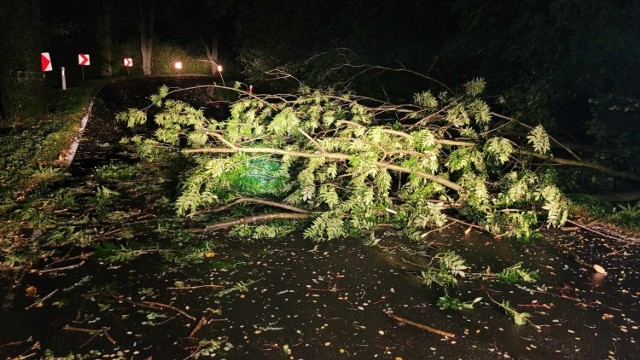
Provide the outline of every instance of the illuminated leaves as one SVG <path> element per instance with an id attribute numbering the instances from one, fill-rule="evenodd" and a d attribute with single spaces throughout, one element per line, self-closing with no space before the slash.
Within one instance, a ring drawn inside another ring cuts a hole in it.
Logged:
<path id="1" fill-rule="evenodd" d="M 490 158 L 499 164 L 503 164 L 509 161 L 513 150 L 512 142 L 505 138 L 499 137 L 495 137 L 490 139 L 486 142 L 484 146 L 484 150 Z"/>
<path id="2" fill-rule="evenodd" d="M 176 204 L 178 215 L 191 214 L 206 206 L 227 204 L 239 196 L 269 196 L 271 200 L 297 206 L 312 213 L 305 235 L 316 240 L 327 240 L 353 233 L 371 233 L 380 222 L 391 222 L 414 233 L 418 229 L 444 226 L 450 208 L 444 203 L 452 203 L 458 214 L 490 231 L 524 239 L 535 236 L 539 209 L 546 210 L 548 226 L 557 226 L 566 220 L 567 202 L 560 193 L 543 187 L 535 174 L 528 170 L 527 160 L 517 148 L 518 144 L 488 127 L 492 119 L 490 107 L 481 97 L 486 85 L 483 79 L 474 79 L 464 85 L 461 93 L 442 92 L 436 96 L 427 90 L 414 94 L 412 105 L 396 105 L 359 97 L 353 94 L 304 88 L 296 95 L 258 95 L 242 97 L 231 105 L 229 118 L 221 121 L 205 118 L 203 112 L 177 100 L 167 99 L 168 88 L 161 89 L 152 100 L 162 110 L 154 117 L 158 127 L 154 137 L 170 149 L 209 148 L 194 158 L 197 164 L 186 178 Z M 528 134 L 527 141 L 539 155 L 550 152 L 549 137 L 539 125 Z M 146 121 L 146 113 L 131 109 L 118 117 L 132 125 Z M 262 171 L 261 161 L 274 161 L 278 166 Z M 275 228 L 264 227 L 258 232 L 267 237 L 274 235 Z M 154 145 L 140 139 L 141 148 L 149 149 Z M 268 183 L 276 184 L 277 192 L 268 187 Z M 505 169 L 518 170 L 503 175 Z M 256 186 L 271 190 L 259 192 Z M 398 178 L 398 189 L 391 185 Z M 384 209 L 396 209 L 392 214 Z"/>
<path id="3" fill-rule="evenodd" d="M 430 110 L 435 110 L 438 106 L 438 101 L 436 97 L 432 95 L 433 94 L 429 91 L 424 91 L 414 95 L 414 102 L 415 104 Z"/>
<path id="4" fill-rule="evenodd" d="M 531 131 L 527 137 L 528 143 L 532 145 L 534 149 L 534 151 L 540 154 L 547 154 L 550 150 L 550 144 L 548 135 L 542 125 L 538 125 L 533 129 Z"/>

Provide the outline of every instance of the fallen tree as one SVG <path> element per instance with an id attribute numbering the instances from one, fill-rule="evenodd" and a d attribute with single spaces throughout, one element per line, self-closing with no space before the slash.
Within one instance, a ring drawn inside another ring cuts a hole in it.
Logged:
<path id="1" fill-rule="evenodd" d="M 417 239 L 427 229 L 444 226 L 449 217 L 458 218 L 498 235 L 530 239 L 543 220 L 548 226 L 559 226 L 567 220 L 567 200 L 553 183 L 553 170 L 543 165 L 548 161 L 559 162 L 550 153 L 552 141 L 542 126 L 528 127 L 515 120 L 492 112 L 482 97 L 485 82 L 478 78 L 468 83 L 456 94 L 445 92 L 435 95 L 428 91 L 415 94 L 413 103 L 397 104 L 331 90 L 312 90 L 303 86 L 298 94 L 274 95 L 249 94 L 237 87 L 239 99 L 230 105 L 229 119 L 207 119 L 203 112 L 183 102 L 170 99 L 171 91 L 164 86 L 151 100 L 160 111 L 153 119 L 158 126 L 154 139 L 135 139 L 144 146 L 168 146 L 195 160 L 197 164 L 186 178 L 176 205 L 178 216 L 194 216 L 212 209 L 228 210 L 238 205 L 255 207 L 251 215 L 207 226 L 210 231 L 234 226 L 239 233 L 252 236 L 275 236 L 292 229 L 291 221 L 303 226 L 305 236 L 320 241 L 354 234 L 367 235 L 375 242 L 375 232 L 381 224 L 393 225 L 407 236 Z M 131 109 L 117 117 L 132 126 L 147 122 L 147 110 Z M 520 129 L 520 135 L 507 138 L 500 134 L 507 129 Z"/>

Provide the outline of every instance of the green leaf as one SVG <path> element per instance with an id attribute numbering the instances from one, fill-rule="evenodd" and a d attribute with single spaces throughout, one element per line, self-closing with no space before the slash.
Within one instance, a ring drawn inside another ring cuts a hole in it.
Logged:
<path id="1" fill-rule="evenodd" d="M 496 162 L 501 165 L 506 163 L 510 160 L 510 156 L 513 151 L 513 146 L 509 140 L 501 137 L 495 137 L 488 140 L 485 144 L 484 149 L 488 156 Z"/>
<path id="2" fill-rule="evenodd" d="M 485 86 L 486 86 L 486 82 L 481 78 L 476 78 L 464 84 L 465 92 L 466 94 L 470 96 L 476 96 L 484 92 Z"/>
<path id="3" fill-rule="evenodd" d="M 430 110 L 435 110 L 438 106 L 438 102 L 435 96 L 434 97 L 430 91 L 423 91 L 425 92 L 418 93 L 414 95 L 414 102 L 415 104 Z"/>
<path id="4" fill-rule="evenodd" d="M 534 151 L 540 154 L 547 154 L 550 150 L 550 146 L 549 137 L 547 133 L 542 125 L 538 125 L 533 129 L 531 131 L 527 137 L 529 144 L 532 144 Z"/>

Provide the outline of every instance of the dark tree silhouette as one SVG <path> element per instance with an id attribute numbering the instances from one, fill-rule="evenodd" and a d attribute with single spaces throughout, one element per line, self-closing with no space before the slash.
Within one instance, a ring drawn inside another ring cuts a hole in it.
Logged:
<path id="1" fill-rule="evenodd" d="M 21 2 L 11 1 L 0 2 L 0 46 L 2 52 L 0 59 L 0 95 L 2 114 L 3 118 L 12 121 L 32 117 L 36 117 L 44 112 L 46 108 L 43 90 L 43 76 L 40 70 L 41 35 L 40 20 L 40 2 L 36 0 L 26 0 Z"/>

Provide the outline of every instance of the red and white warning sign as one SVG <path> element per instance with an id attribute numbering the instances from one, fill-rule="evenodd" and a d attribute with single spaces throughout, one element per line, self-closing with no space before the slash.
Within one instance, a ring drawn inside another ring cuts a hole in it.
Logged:
<path id="1" fill-rule="evenodd" d="M 90 65 L 90 59 L 89 54 L 79 54 L 78 57 L 78 64 L 81 66 L 86 66 Z"/>
<path id="2" fill-rule="evenodd" d="M 48 52 L 44 52 L 42 53 L 41 54 L 41 67 L 43 72 L 53 71 L 52 70 L 52 65 L 50 55 Z"/>
<path id="3" fill-rule="evenodd" d="M 132 58 L 124 58 L 124 66 L 127 67 L 132 67 L 133 65 L 133 63 Z"/>

